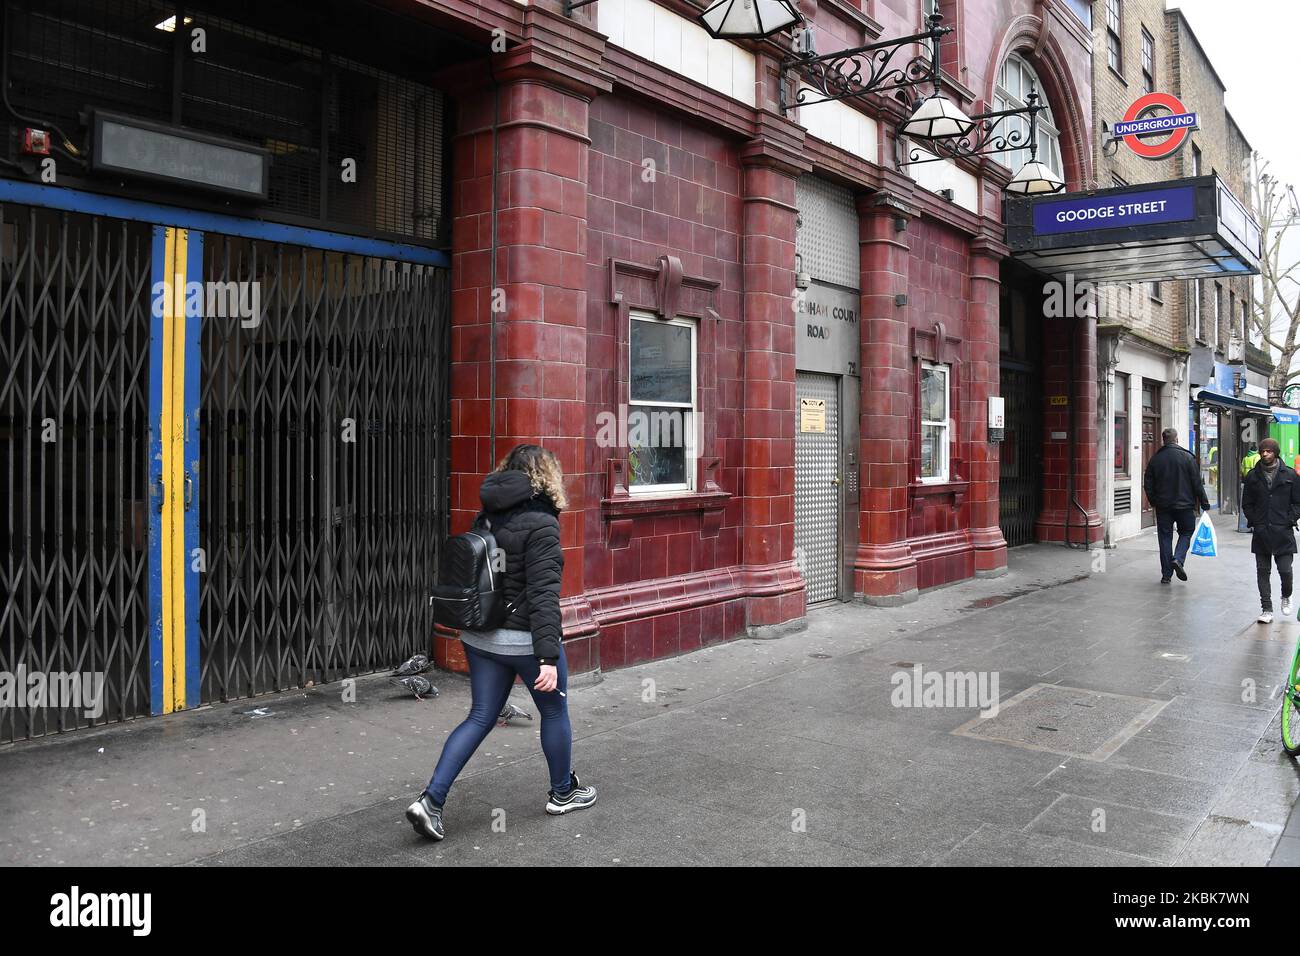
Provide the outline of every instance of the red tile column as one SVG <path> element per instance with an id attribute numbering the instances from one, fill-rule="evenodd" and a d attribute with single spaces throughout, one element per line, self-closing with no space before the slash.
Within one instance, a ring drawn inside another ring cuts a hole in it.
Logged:
<path id="1" fill-rule="evenodd" d="M 860 363 L 862 368 L 859 542 L 854 563 L 854 591 L 868 604 L 897 605 L 918 599 L 917 564 L 907 542 L 910 443 L 913 402 L 907 307 L 898 305 L 895 297 L 908 291 L 910 251 L 905 230 L 912 213 L 905 201 L 891 193 L 862 194 L 858 200 L 860 244 L 862 338 Z"/>
<path id="2" fill-rule="evenodd" d="M 1004 244 L 981 235 L 970 242 L 967 332 L 968 351 L 966 403 L 962 416 L 965 423 L 964 441 L 968 450 L 970 534 L 974 550 L 976 576 L 997 576 L 1006 572 L 1007 560 L 1006 543 L 999 526 L 1000 445 L 988 441 L 988 397 L 1000 393 L 1000 261 L 1009 252 Z"/>
<path id="3" fill-rule="evenodd" d="M 584 598 L 583 554 L 586 474 L 586 267 L 588 164 L 588 112 L 591 99 L 611 86 L 598 67 L 604 38 L 536 7 L 527 14 L 533 20 L 559 20 L 566 30 L 563 51 L 532 40 L 496 58 L 492 75 L 461 76 L 460 125 L 455 141 L 452 277 L 451 532 L 467 529 L 480 506 L 478 490 L 484 475 L 518 443 L 538 443 L 555 452 L 565 473 L 569 507 L 561 514 L 561 537 L 565 558 L 562 592 L 566 650 L 572 672 L 598 667 L 594 623 Z M 460 644 L 444 635 L 434 644 L 440 666 L 463 669 Z M 493 396 L 491 354 L 495 337 L 495 402 Z M 490 435 L 495 422 L 495 455 Z M 492 273 L 494 239 L 496 273 Z"/>
<path id="4" fill-rule="evenodd" d="M 742 573 L 748 594 L 747 627 L 751 636 L 772 637 L 805 625 L 805 588 L 793 562 L 794 536 L 795 340 L 794 275 L 797 207 L 795 183 L 798 175 L 811 167 L 802 154 L 803 129 L 771 112 L 759 113 L 759 135 L 740 152 L 743 168 L 743 216 L 742 237 L 744 354 L 743 446 L 744 450 L 743 490 Z"/>

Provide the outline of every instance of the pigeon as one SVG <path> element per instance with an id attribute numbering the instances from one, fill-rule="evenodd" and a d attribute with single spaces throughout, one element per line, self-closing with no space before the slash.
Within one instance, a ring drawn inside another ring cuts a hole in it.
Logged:
<path id="1" fill-rule="evenodd" d="M 431 668 L 431 663 L 428 657 L 423 654 L 416 654 L 398 667 L 392 674 L 396 677 L 405 677 L 424 673 Z"/>
<path id="2" fill-rule="evenodd" d="M 393 677 L 389 679 L 390 683 L 396 686 L 403 686 L 414 693 L 416 700 L 426 699 L 421 695 L 428 695 L 434 697 L 438 696 L 439 691 L 429 680 L 417 674 L 403 677 Z"/>
<path id="3" fill-rule="evenodd" d="M 512 718 L 522 718 L 532 721 L 532 715 L 511 703 L 507 702 L 505 707 L 499 716 L 499 726 L 507 726 Z"/>

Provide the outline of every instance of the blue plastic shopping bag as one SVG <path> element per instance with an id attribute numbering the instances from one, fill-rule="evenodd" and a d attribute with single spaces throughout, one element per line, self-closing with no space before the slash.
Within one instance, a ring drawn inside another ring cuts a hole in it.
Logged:
<path id="1" fill-rule="evenodd" d="M 1217 537 L 1208 512 L 1202 512 L 1201 516 L 1196 528 L 1191 547 L 1191 553 L 1198 556 L 1217 557 Z"/>

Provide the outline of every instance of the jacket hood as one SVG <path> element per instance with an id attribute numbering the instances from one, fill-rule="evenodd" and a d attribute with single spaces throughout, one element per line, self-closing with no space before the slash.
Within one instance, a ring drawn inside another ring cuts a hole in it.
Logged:
<path id="1" fill-rule="evenodd" d="M 495 512 L 504 511 L 515 507 L 530 499 L 535 492 L 527 475 L 520 471 L 493 472 L 485 478 L 479 493 L 484 511 Z"/>

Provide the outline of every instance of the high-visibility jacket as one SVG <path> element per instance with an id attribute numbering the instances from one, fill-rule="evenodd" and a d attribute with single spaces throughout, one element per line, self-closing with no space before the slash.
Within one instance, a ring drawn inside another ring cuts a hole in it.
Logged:
<path id="1" fill-rule="evenodd" d="M 1243 479 L 1259 460 L 1261 455 L 1256 451 L 1251 451 L 1243 460 L 1241 466 L 1241 474 Z"/>

